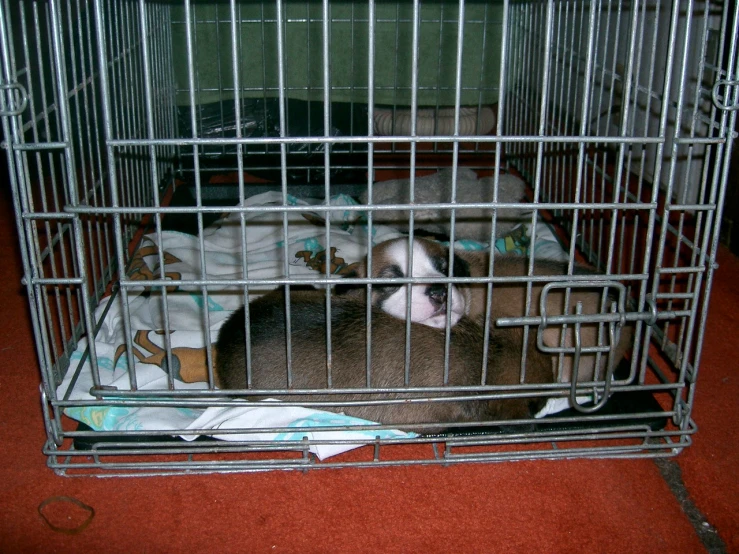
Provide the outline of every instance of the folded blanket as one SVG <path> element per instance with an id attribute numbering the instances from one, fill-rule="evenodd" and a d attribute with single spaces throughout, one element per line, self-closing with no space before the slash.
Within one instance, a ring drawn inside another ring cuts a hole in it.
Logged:
<path id="1" fill-rule="evenodd" d="M 456 204 L 468 204 L 480 202 L 491 203 L 494 199 L 494 192 L 497 188 L 498 211 L 495 233 L 496 238 L 510 233 L 517 225 L 531 220 L 530 211 L 519 208 L 506 208 L 505 204 L 524 202 L 526 186 L 522 180 L 514 175 L 504 173 L 498 176 L 497 186 L 494 177 L 484 177 L 479 179 L 473 169 L 459 166 L 456 177 Z M 451 212 L 447 210 L 424 208 L 424 204 L 451 203 L 452 187 L 452 168 L 444 168 L 438 172 L 415 180 L 413 201 L 420 207 L 414 210 L 414 228 L 438 234 L 449 235 L 451 230 Z M 492 210 L 487 208 L 467 208 L 455 210 L 455 239 L 470 239 L 483 243 L 488 243 L 491 232 Z M 410 204 L 410 179 L 399 179 L 374 183 L 372 201 L 376 205 Z M 404 231 L 408 230 L 409 210 L 390 211 L 384 210 L 374 212 L 374 221 Z M 365 204 L 369 198 L 365 192 L 359 199 Z"/>

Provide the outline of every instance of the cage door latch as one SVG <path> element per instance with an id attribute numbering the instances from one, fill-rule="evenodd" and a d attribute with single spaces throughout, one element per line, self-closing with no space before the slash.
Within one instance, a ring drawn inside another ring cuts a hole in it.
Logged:
<path id="1" fill-rule="evenodd" d="M 739 110 L 739 104 L 732 104 L 730 99 L 731 97 L 731 88 L 734 87 L 739 86 L 739 80 L 727 80 L 723 79 L 717 81 L 712 88 L 712 100 L 715 107 L 720 110 L 727 111 L 735 111 Z M 723 96 L 723 103 L 719 97 L 719 91 L 721 87 L 725 87 L 725 93 Z"/>
<path id="2" fill-rule="evenodd" d="M 614 372 L 618 364 L 614 354 L 620 340 L 621 331 L 627 320 L 625 307 L 627 291 L 623 284 L 613 281 L 589 281 L 574 283 L 555 282 L 544 285 L 540 299 L 540 326 L 537 335 L 537 346 L 540 351 L 559 356 L 569 369 L 570 391 L 570 403 L 573 408 L 583 413 L 591 413 L 601 408 L 609 398 Z M 599 307 L 609 310 L 595 313 L 583 313 L 582 297 L 578 298 L 578 289 L 595 289 L 601 289 Z M 582 395 L 583 382 L 592 382 L 592 406 L 582 406 L 578 401 L 578 384 Z M 574 313 L 569 315 L 565 309 L 561 314 L 551 314 L 550 306 L 569 306 L 573 299 L 575 304 Z M 551 334 L 546 333 L 547 328 L 555 325 L 561 325 L 561 332 L 553 335 L 559 337 L 559 345 L 552 345 Z M 550 302 L 552 294 L 559 294 L 561 298 Z M 568 356 L 567 361 L 562 356 Z"/>
<path id="3" fill-rule="evenodd" d="M 18 116 L 24 112 L 28 103 L 28 94 L 24 86 L 19 83 L 12 83 L 8 84 L 2 83 L 0 88 L 3 92 L 4 99 L 2 108 L 0 108 L 0 116 L 8 117 L 11 116 Z"/>

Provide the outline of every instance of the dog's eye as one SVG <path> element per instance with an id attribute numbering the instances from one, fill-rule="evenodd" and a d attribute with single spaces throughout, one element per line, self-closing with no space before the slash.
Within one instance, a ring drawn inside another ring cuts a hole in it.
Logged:
<path id="1" fill-rule="evenodd" d="M 434 267 L 438 272 L 444 275 L 447 275 L 448 269 L 448 261 L 445 257 L 441 256 L 434 256 L 431 260 Z"/>
<path id="2" fill-rule="evenodd" d="M 400 267 L 395 264 L 393 264 L 382 269 L 377 276 L 379 278 L 403 278 L 404 274 Z"/>
<path id="3" fill-rule="evenodd" d="M 378 306 L 382 306 L 383 302 L 401 288 L 399 285 L 385 284 L 375 284 L 373 287 L 374 303 Z M 401 278 L 405 276 L 398 265 L 391 265 L 382 269 L 376 276 L 378 278 Z"/>

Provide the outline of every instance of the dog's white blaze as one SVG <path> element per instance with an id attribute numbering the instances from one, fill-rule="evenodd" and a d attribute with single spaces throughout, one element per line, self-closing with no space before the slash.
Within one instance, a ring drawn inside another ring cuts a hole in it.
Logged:
<path id="1" fill-rule="evenodd" d="M 432 303 L 430 298 L 425 294 L 427 284 L 418 284 L 411 287 L 411 320 L 420 323 L 437 328 L 445 328 L 447 318 L 444 305 L 441 311 Z M 413 247 L 413 267 L 410 275 L 415 278 L 433 277 L 438 278 L 447 276 L 436 269 L 423 244 L 414 240 Z M 401 319 L 405 319 L 407 312 L 407 285 L 402 287 L 383 302 L 383 311 Z M 385 250 L 389 261 L 396 263 L 404 274 L 408 276 L 408 242 L 403 240 L 398 240 Z M 466 312 L 466 303 L 463 296 L 456 287 L 452 285 L 451 294 L 452 299 L 451 310 L 451 325 L 455 325 Z"/>

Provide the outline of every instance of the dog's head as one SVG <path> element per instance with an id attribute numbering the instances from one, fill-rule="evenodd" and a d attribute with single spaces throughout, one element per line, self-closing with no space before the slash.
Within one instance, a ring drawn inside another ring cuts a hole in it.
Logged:
<path id="1" fill-rule="evenodd" d="M 445 328 L 447 318 L 448 288 L 446 283 L 422 283 L 423 278 L 445 278 L 450 276 L 448 265 L 449 259 L 449 250 L 438 243 L 423 238 L 415 238 L 412 244 L 413 251 L 412 270 L 409 266 L 409 242 L 407 237 L 382 242 L 372 249 L 372 278 L 398 278 L 413 277 L 422 281 L 411 285 L 376 284 L 372 285 L 372 304 L 394 317 L 405 319 L 407 314 L 408 287 L 411 286 L 411 321 L 437 328 Z M 451 285 L 451 325 L 455 325 L 469 310 L 469 296 L 467 287 Z M 470 275 L 467 263 L 455 255 L 451 273 L 452 277 L 466 277 Z M 367 277 L 367 260 L 355 270 L 356 277 Z"/>

